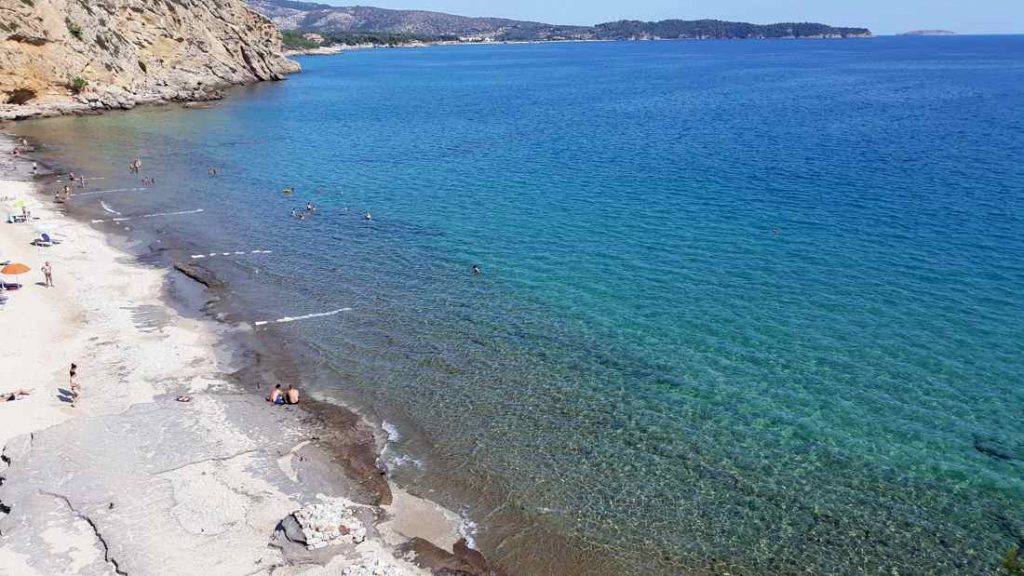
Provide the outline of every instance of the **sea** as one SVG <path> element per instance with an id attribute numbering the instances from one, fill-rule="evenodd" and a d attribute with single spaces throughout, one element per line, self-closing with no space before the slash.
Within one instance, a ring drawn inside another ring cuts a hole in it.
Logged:
<path id="1" fill-rule="evenodd" d="M 111 234 L 145 237 L 139 252 L 157 250 L 215 273 L 230 288 L 222 319 L 266 335 L 296 359 L 297 380 L 309 394 L 352 406 L 389 433 L 382 459 L 398 484 L 459 511 L 473 543 L 514 574 L 936 574 L 993 574 L 1013 548 L 1024 547 L 1024 36 L 964 36 L 812 41 L 681 41 L 452 46 L 366 51 L 299 59 L 305 71 L 285 81 L 235 89 L 210 109 L 166 107 L 19 123 L 14 131 L 44 146 L 44 158 L 87 177 L 87 189 L 72 202 Z M 144 161 L 141 176 L 128 172 L 134 158 Z M 316 212 L 298 220 L 307 201 Z"/>

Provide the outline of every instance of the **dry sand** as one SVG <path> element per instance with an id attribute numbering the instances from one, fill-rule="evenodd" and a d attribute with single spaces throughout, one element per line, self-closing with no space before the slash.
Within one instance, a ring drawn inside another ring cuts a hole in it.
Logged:
<path id="1" fill-rule="evenodd" d="M 183 317 L 163 301 L 169 270 L 141 264 L 109 245 L 100 231 L 64 216 L 28 183 L 17 181 L 16 166 L 24 175 L 26 163 L 10 156 L 10 139 L 0 139 L 0 218 L 13 210 L 13 198 L 30 199 L 34 221 L 20 224 L 0 223 L 0 259 L 26 263 L 32 270 L 0 309 L 0 392 L 29 387 L 33 394 L 19 401 L 0 403 L 0 479 L 0 575 L 105 574 L 271 574 L 425 574 L 409 554 L 395 552 L 411 539 L 423 538 L 448 551 L 457 541 L 457 515 L 394 488 L 392 506 L 351 504 L 352 515 L 366 528 L 367 539 L 310 551 L 275 531 L 284 518 L 325 498 L 354 498 L 329 452 L 310 440 L 317 435 L 300 411 L 271 406 L 233 382 L 230 376 L 245 359 L 225 345 L 233 331 L 252 329 Z M 69 363 L 78 363 L 82 393 L 73 407 L 67 399 Z M 62 235 L 63 243 L 47 248 L 30 245 L 41 229 Z M 41 267 L 46 260 L 52 263 L 55 287 L 43 287 Z M 182 393 L 194 397 L 188 404 L 174 401 Z"/>

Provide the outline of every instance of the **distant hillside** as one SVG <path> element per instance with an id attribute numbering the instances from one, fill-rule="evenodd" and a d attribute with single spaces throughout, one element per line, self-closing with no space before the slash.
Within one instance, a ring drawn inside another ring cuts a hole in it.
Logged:
<path id="1" fill-rule="evenodd" d="M 626 20 L 591 26 L 556 25 L 498 18 L 480 18 L 459 16 L 435 12 L 410 10 L 391 10 L 364 6 L 338 7 L 315 3 L 286 0 L 248 0 L 251 6 L 269 17 L 282 29 L 321 33 L 327 37 L 356 33 L 389 34 L 420 38 L 456 37 L 465 40 L 512 41 L 558 40 L 697 39 L 814 38 L 868 37 L 872 34 L 865 28 L 840 28 L 814 23 L 789 23 L 761 25 L 713 20 L 644 22 Z"/>

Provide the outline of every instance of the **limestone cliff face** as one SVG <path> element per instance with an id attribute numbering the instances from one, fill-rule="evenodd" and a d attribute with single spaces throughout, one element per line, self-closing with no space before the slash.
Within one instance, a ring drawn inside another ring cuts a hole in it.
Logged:
<path id="1" fill-rule="evenodd" d="M 279 31 L 269 20 L 248 8 L 243 0 L 0 0 L 0 117 L 12 118 L 107 108 L 129 108 L 140 103 L 210 99 L 217 96 L 217 90 L 230 85 L 282 79 L 286 74 L 300 70 L 298 64 L 282 56 Z"/>

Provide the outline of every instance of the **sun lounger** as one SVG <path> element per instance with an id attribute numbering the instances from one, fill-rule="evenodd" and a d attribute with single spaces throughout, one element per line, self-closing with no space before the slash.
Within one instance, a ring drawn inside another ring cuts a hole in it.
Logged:
<path id="1" fill-rule="evenodd" d="M 49 247 L 60 242 L 50 237 L 47 233 L 42 233 L 40 238 L 33 240 L 32 244 L 38 246 L 45 247 Z"/>

